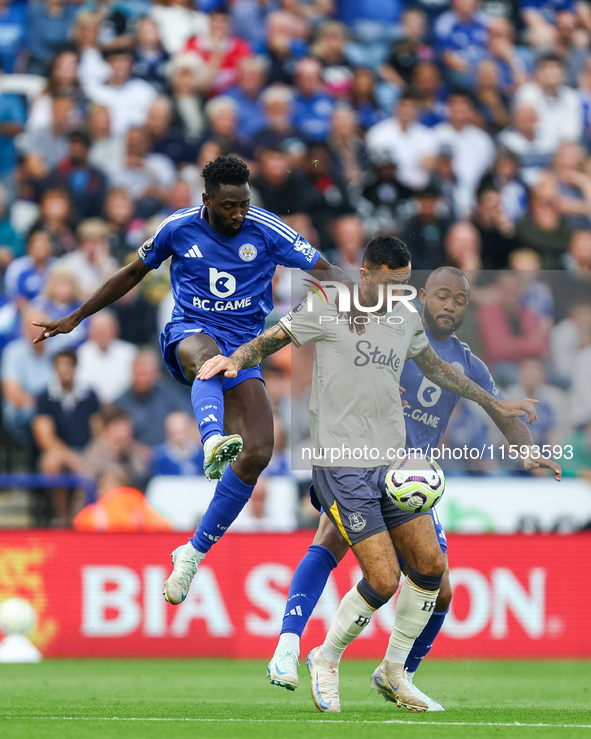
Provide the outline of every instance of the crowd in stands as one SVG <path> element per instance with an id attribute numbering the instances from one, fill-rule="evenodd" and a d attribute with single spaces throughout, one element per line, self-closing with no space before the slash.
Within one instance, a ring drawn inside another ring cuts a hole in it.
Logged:
<path id="1" fill-rule="evenodd" d="M 33 322 L 64 316 L 81 303 L 116 269 L 134 259 L 139 245 L 174 211 L 201 203 L 203 165 L 220 155 L 235 153 L 250 165 L 254 203 L 276 213 L 343 269 L 358 270 L 365 240 L 382 232 L 401 236 L 413 253 L 413 270 L 431 270 L 448 263 L 469 272 L 474 283 L 472 348 L 485 360 L 505 393 L 540 397 L 539 443 L 574 441 L 581 468 L 591 472 L 591 5 L 573 0 L 259 0 L 27 0 L 0 0 L 0 339 L 3 441 L 32 449 L 31 467 L 46 472 L 75 472 L 114 477 L 141 491 L 154 474 L 202 474 L 202 453 L 187 390 L 166 375 L 157 352 L 157 332 L 169 320 L 172 300 L 166 265 L 151 274 L 128 295 L 69 334 L 33 346 Z M 288 449 L 305 440 L 307 392 L 292 374 L 289 348 L 269 361 L 264 372 L 275 413 L 276 449 L 268 474 L 290 474 Z M 467 405 L 461 408 L 448 434 L 489 434 Z M 54 490 L 56 520 L 69 523 L 78 508 L 71 492 Z M 279 269 L 275 281 L 276 317 L 290 304 L 289 271 Z"/>

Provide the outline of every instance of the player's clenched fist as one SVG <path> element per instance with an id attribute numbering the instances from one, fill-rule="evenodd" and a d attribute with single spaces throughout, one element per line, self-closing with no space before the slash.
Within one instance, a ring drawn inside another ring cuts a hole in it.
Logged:
<path id="1" fill-rule="evenodd" d="M 224 371 L 224 377 L 232 378 L 236 377 L 238 372 L 241 367 L 236 361 L 230 357 L 226 357 L 222 355 L 217 355 L 204 362 L 196 377 L 201 380 L 207 380 Z"/>

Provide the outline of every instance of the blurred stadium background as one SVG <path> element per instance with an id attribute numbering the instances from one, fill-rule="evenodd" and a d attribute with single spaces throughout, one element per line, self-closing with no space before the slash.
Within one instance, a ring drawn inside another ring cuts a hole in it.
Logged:
<path id="1" fill-rule="evenodd" d="M 309 473 L 291 471 L 290 452 L 306 442 L 310 353 L 284 350 L 265 363 L 264 374 L 275 413 L 276 449 L 250 503 L 220 546 L 214 547 L 183 605 L 173 610 L 161 597 L 170 552 L 197 523 L 214 490 L 202 475 L 202 453 L 187 391 L 164 373 L 156 340 L 172 309 L 166 264 L 124 298 L 67 335 L 33 347 L 31 321 L 67 315 L 119 266 L 134 258 L 137 248 L 171 212 L 201 203 L 203 164 L 221 154 L 235 153 L 252 167 L 253 202 L 276 213 L 344 269 L 358 269 L 364 242 L 376 233 L 396 233 L 409 244 L 417 271 L 452 264 L 468 272 L 476 290 L 461 337 L 486 361 L 503 393 L 540 398 L 537 443 L 574 449 L 562 483 L 508 464 L 444 465 L 449 485 L 438 512 L 450 536 L 450 561 L 455 597 L 434 657 L 591 657 L 589 588 L 580 579 L 591 550 L 591 348 L 591 6 L 584 0 L 233 0 L 89 0 L 84 2 L 0 0 L 0 332 L 2 411 L 0 434 L 0 601 L 17 594 L 31 601 L 40 617 L 33 641 L 51 657 L 267 657 L 272 652 L 292 571 L 312 538 L 317 518 L 307 499 Z M 350 554 L 334 575 L 304 638 L 304 648 L 319 642 L 342 596 L 359 575 Z M 452 446 L 502 444 L 481 414 L 462 403 L 444 441 Z M 392 621 L 388 606 L 349 651 L 356 657 L 380 656 Z M 291 274 L 279 267 L 274 284 L 277 320 L 291 305 Z"/>

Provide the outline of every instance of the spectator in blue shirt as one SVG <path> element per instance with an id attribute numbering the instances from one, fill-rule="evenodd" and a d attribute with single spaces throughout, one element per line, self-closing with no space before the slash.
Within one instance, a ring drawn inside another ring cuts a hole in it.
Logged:
<path id="1" fill-rule="evenodd" d="M 23 131 L 26 115 L 23 103 L 18 96 L 6 93 L 0 93 L 0 184 L 5 187 L 7 203 L 11 203 L 14 198 L 15 183 L 14 178 L 14 171 L 16 163 L 15 137 Z"/>
<path id="2" fill-rule="evenodd" d="M 316 143 L 324 143 L 328 136 L 335 105 L 334 100 L 324 92 L 321 76 L 322 68 L 317 59 L 305 58 L 299 62 L 296 68 L 295 81 L 297 90 L 294 100 L 294 125 L 299 128 L 309 141 Z"/>
<path id="3" fill-rule="evenodd" d="M 67 43 L 76 12 L 76 8 L 73 4 L 60 0 L 37 0 L 29 3 L 27 14 L 31 55 L 27 69 L 28 73 L 46 75 L 50 60 L 59 48 Z"/>
<path id="4" fill-rule="evenodd" d="M 172 412 L 165 419 L 165 432 L 166 438 L 165 442 L 153 448 L 153 452 L 151 472 L 153 476 L 158 475 L 173 475 L 177 476 L 194 475 L 203 475 L 203 460 L 204 456 L 201 444 L 197 442 L 198 436 L 195 424 L 185 412 Z"/>
<path id="5" fill-rule="evenodd" d="M 478 11 L 478 0 L 453 0 L 451 10 L 441 15 L 436 22 L 434 30 L 436 41 L 446 72 L 447 80 L 453 86 L 464 89 L 473 89 L 477 65 L 488 56 L 487 46 L 489 34 L 486 17 Z"/>
<path id="6" fill-rule="evenodd" d="M 30 237 L 26 256 L 17 262 L 25 261 L 24 267 L 18 276 L 16 283 L 16 292 L 15 297 L 20 308 L 38 296 L 42 292 L 49 274 L 49 268 L 53 260 L 51 243 L 46 233 L 41 230 L 37 230 Z"/>
<path id="7" fill-rule="evenodd" d="M 12 2 L 12 0 L 0 0 L 0 56 L 5 72 L 12 73 L 19 70 L 22 54 L 26 50 L 28 42 L 27 35 L 27 24 L 26 5 L 22 2 Z"/>
<path id="8" fill-rule="evenodd" d="M 267 73 L 267 65 L 263 57 L 248 57 L 241 61 L 239 71 L 238 84 L 225 94 L 236 102 L 237 106 L 238 127 L 242 134 L 249 138 L 265 127 L 266 123 L 264 107 L 260 97 L 261 92 L 266 83 Z"/>

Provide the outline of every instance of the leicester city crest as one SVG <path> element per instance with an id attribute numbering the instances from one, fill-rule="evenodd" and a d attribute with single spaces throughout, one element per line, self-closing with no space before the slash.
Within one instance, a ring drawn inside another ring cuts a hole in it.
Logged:
<path id="1" fill-rule="evenodd" d="M 251 244 L 243 244 L 239 249 L 238 254 L 241 259 L 246 262 L 252 261 L 256 258 L 257 254 L 257 250 L 255 246 Z"/>

